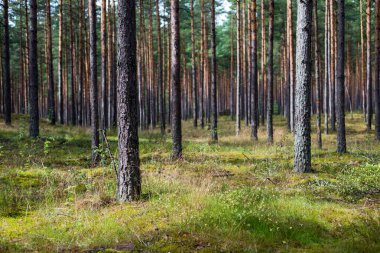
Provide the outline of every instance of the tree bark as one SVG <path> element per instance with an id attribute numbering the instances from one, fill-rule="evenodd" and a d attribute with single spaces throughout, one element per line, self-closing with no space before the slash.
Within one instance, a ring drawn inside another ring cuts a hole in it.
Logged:
<path id="1" fill-rule="evenodd" d="M 196 76 L 195 51 L 195 46 L 194 25 L 194 0 L 191 0 L 191 4 L 190 2 L 191 8 L 191 33 L 192 53 L 192 58 L 191 62 L 192 66 L 192 105 L 193 123 L 193 125 L 196 129 L 198 122 L 198 109 L 197 88 Z"/>
<path id="2" fill-rule="evenodd" d="M 179 0 L 171 0 L 171 77 L 172 99 L 172 118 L 171 122 L 172 126 L 172 140 L 173 138 L 172 157 L 174 159 L 182 159 L 182 140 L 181 117 L 181 98 L 180 75 L 180 36 L 179 29 L 180 25 L 179 20 Z"/>
<path id="3" fill-rule="evenodd" d="M 337 53 L 336 76 L 336 101 L 337 133 L 337 152 L 341 154 L 346 152 L 346 141 L 345 118 L 345 75 L 344 71 L 345 63 L 345 45 L 344 41 L 345 35 L 345 7 L 344 0 L 338 0 L 337 3 Z"/>
<path id="4" fill-rule="evenodd" d="M 375 5 L 375 11 L 376 9 L 375 16 L 375 33 L 376 37 L 375 42 L 375 70 L 374 68 L 375 74 L 375 84 L 374 82 L 375 90 L 375 140 L 380 141 L 380 0 L 376 0 Z"/>
<path id="5" fill-rule="evenodd" d="M 314 42 L 314 68 L 315 78 L 316 100 L 316 107 L 317 121 L 316 125 L 317 129 L 317 144 L 319 149 L 323 148 L 322 147 L 321 123 L 321 92 L 320 81 L 319 60 L 319 56 L 320 50 L 319 52 L 318 31 L 318 5 L 317 0 L 313 0 L 313 20 Z"/>
<path id="6" fill-rule="evenodd" d="M 217 102 L 217 80 L 216 82 L 217 77 L 216 48 L 216 42 L 215 21 L 215 0 L 211 0 L 211 47 L 212 51 L 211 68 L 211 93 L 212 118 L 211 133 L 211 137 L 212 141 L 218 141 L 217 124 L 217 117 L 218 113 Z"/>
<path id="7" fill-rule="evenodd" d="M 268 143 L 273 143 L 273 44 L 274 22 L 274 0 L 270 0 L 269 3 L 269 28 L 268 35 L 269 39 L 268 44 L 268 70 L 267 75 L 268 73 L 267 94 L 267 139 Z"/>
<path id="8" fill-rule="evenodd" d="M 366 30 L 367 44 L 366 49 L 367 55 L 366 70 L 366 74 L 367 74 L 366 78 L 367 96 L 366 94 L 367 99 L 366 103 L 367 107 L 366 114 L 367 112 L 367 118 L 366 116 L 367 122 L 367 132 L 371 131 L 372 119 L 373 110 L 372 105 L 372 81 L 371 60 L 371 0 L 367 0 L 366 9 Z"/>
<path id="9" fill-rule="evenodd" d="M 47 50 L 48 56 L 47 54 L 48 67 L 47 65 L 48 71 L 48 115 L 51 125 L 55 125 L 56 120 L 55 105 L 55 99 L 54 78 L 53 60 L 52 49 L 52 31 L 50 3 L 50 0 L 46 0 L 46 8 L 47 30 Z"/>
<path id="10" fill-rule="evenodd" d="M 64 117 L 63 98 L 63 72 L 62 74 L 63 61 L 62 48 L 63 40 L 62 36 L 63 30 L 63 0 L 59 0 L 59 36 L 58 41 L 59 39 L 58 52 L 58 112 L 60 125 L 64 123 Z"/>
<path id="11" fill-rule="evenodd" d="M 99 126 L 98 103 L 98 97 L 97 74 L 97 55 L 96 51 L 97 45 L 96 47 L 97 42 L 96 25 L 96 0 L 89 0 L 89 6 L 90 40 L 90 98 L 91 121 L 92 141 L 92 159 L 93 163 L 97 163 L 98 159 L 97 149 L 99 145 L 99 131 L 98 133 Z"/>
<path id="12" fill-rule="evenodd" d="M 329 30 L 330 32 L 329 25 L 329 0 L 326 0 L 325 7 L 325 70 L 324 91 L 324 133 L 327 134 L 329 133 L 329 107 L 329 86 L 330 80 L 329 82 L 330 75 L 329 71 L 330 57 L 329 47 L 330 42 L 329 37 Z"/>
<path id="13" fill-rule="evenodd" d="M 294 170 L 297 172 L 311 172 L 311 140 L 310 133 L 311 129 L 310 122 L 310 116 L 311 104 L 310 100 L 311 88 L 311 40 L 312 18 L 312 0 L 298 0 L 297 25 L 297 38 L 296 61 L 296 80 L 295 103 L 297 105 L 295 108 L 295 145 Z"/>
<path id="14" fill-rule="evenodd" d="M 118 140 L 119 158 L 117 199 L 122 202 L 131 201 L 139 199 L 141 192 L 141 182 L 139 154 L 138 125 L 138 97 L 136 67 L 136 18 L 135 1 L 119 0 L 118 5 L 118 73 L 117 95 L 118 105 Z"/>
<path id="15" fill-rule="evenodd" d="M 240 72 L 241 68 L 240 64 L 241 58 L 240 51 L 241 45 L 240 47 L 241 42 L 240 39 L 241 35 L 240 26 L 240 1 L 242 0 L 237 0 L 237 5 L 236 14 L 237 20 L 236 18 L 237 24 L 237 56 L 236 81 L 236 131 L 236 135 L 239 135 L 241 126 L 240 125 L 240 96 L 241 76 L 240 78 L 241 73 Z"/>
<path id="16" fill-rule="evenodd" d="M 4 91 L 3 95 L 4 101 L 4 118 L 6 126 L 11 124 L 11 103 L 12 105 L 11 96 L 11 92 L 10 69 L 10 60 L 9 37 L 9 5 L 8 0 L 4 0 L 3 5 L 3 25 L 4 29 L 3 40 L 3 46 L 4 54 L 3 52 L 4 62 L 4 85 L 3 83 Z"/>
<path id="17" fill-rule="evenodd" d="M 101 58 L 101 72 L 102 104 L 102 128 L 105 129 L 108 127 L 107 121 L 108 117 L 108 102 L 107 71 L 107 61 L 108 57 L 107 56 L 108 52 L 107 47 L 107 35 L 106 22 L 107 24 L 106 15 L 106 0 L 102 0 L 101 3 Z"/>
<path id="18" fill-rule="evenodd" d="M 161 31 L 160 13 L 159 10 L 159 0 L 156 0 L 156 9 L 157 41 L 157 58 L 158 56 L 157 71 L 158 97 L 159 117 L 161 134 L 164 135 L 165 133 L 165 122 L 164 99 L 163 78 L 163 59 L 162 54 Z"/>
<path id="19" fill-rule="evenodd" d="M 254 141 L 258 139 L 257 131 L 258 127 L 258 119 L 259 121 L 258 114 L 258 79 L 257 44 L 257 29 L 256 6 L 257 8 L 256 0 L 252 0 L 251 20 L 252 24 L 251 35 L 252 40 L 251 65 L 252 70 L 251 71 L 252 76 L 251 77 L 252 104 L 251 115 L 251 137 Z"/>

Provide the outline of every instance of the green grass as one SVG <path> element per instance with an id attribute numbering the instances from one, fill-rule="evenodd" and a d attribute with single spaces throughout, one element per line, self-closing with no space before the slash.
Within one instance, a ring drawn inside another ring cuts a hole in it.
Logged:
<path id="1" fill-rule="evenodd" d="M 51 126 L 45 121 L 41 122 L 41 139 L 29 140 L 27 118 L 17 115 L 11 128 L 0 123 L 0 252 L 105 251 L 114 252 L 121 251 L 190 252 L 194 251 L 207 252 L 380 252 L 380 238 L 378 234 L 380 227 L 380 144 L 373 141 L 373 133 L 367 134 L 360 114 L 347 115 L 347 141 L 349 153 L 340 156 L 335 153 L 335 134 L 323 136 L 323 150 L 316 149 L 316 136 L 312 135 L 313 147 L 313 173 L 299 174 L 293 172 L 293 138 L 286 128 L 283 117 L 275 117 L 275 142 L 272 146 L 266 143 L 264 127 L 259 129 L 259 141 L 254 143 L 249 138 L 249 127 L 243 127 L 240 137 L 235 136 L 234 123 L 226 117 L 219 118 L 219 144 L 210 144 L 209 131 L 192 128 L 190 121 L 183 124 L 184 146 L 184 159 L 180 161 L 170 161 L 171 145 L 170 134 L 165 138 L 161 137 L 158 130 L 140 132 L 140 149 L 143 189 L 142 199 L 134 203 L 120 204 L 115 201 L 115 174 L 104 147 L 99 148 L 103 158 L 99 166 L 93 167 L 90 160 L 90 138 L 88 129 L 66 126 Z M 117 134 L 112 130 L 109 135 L 112 153 L 117 154 Z"/>

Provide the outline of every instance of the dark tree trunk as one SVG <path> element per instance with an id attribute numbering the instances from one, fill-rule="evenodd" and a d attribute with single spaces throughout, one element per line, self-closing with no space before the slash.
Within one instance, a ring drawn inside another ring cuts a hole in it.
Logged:
<path id="1" fill-rule="evenodd" d="M 3 95 L 4 101 L 4 114 L 5 124 L 10 125 L 11 123 L 11 93 L 10 70 L 10 60 L 9 37 L 9 7 L 8 0 L 4 0 L 3 5 L 3 16 L 4 14 L 3 21 L 4 28 L 3 41 L 4 51 L 3 55 L 4 59 L 4 85 L 3 83 L 4 91 Z"/>
<path id="2" fill-rule="evenodd" d="M 269 28 L 268 35 L 269 39 L 268 44 L 268 70 L 267 97 L 267 139 L 268 143 L 273 143 L 273 44 L 274 22 L 274 0 L 270 0 L 269 5 Z"/>
<path id="3" fill-rule="evenodd" d="M 311 90 L 311 40 L 312 18 L 312 0 L 298 0 L 297 27 L 297 37 L 296 60 L 296 81 L 295 104 L 297 105 L 295 108 L 295 145 L 294 149 L 295 153 L 294 162 L 294 170 L 297 172 L 311 172 L 311 140 L 310 133 L 311 129 L 310 122 L 310 116 L 311 104 L 310 100 Z"/>
<path id="4" fill-rule="evenodd" d="M 375 11 L 376 9 L 375 18 L 375 32 L 376 36 L 375 45 L 375 140 L 380 141 L 380 0 L 376 0 L 375 5 Z"/>
<path id="5" fill-rule="evenodd" d="M 180 51 L 179 14 L 179 0 L 171 0 L 171 77 L 172 99 L 172 121 L 171 119 L 173 144 L 172 151 L 172 159 L 178 159 L 182 158 L 182 140 L 181 117 L 181 98 L 180 75 Z"/>
<path id="6" fill-rule="evenodd" d="M 63 65 L 63 61 L 62 48 L 63 40 L 62 36 L 63 30 L 63 0 L 59 0 L 59 36 L 58 57 L 58 112 L 60 125 L 64 123 L 64 119 L 63 98 L 63 75 L 62 71 Z"/>
<path id="7" fill-rule="evenodd" d="M 47 30 L 47 50 L 48 56 L 47 54 L 48 66 L 47 65 L 48 70 L 48 117 L 52 125 L 55 125 L 56 122 L 55 103 L 54 78 L 53 60 L 52 51 L 52 31 L 50 3 L 50 0 L 46 0 L 46 8 Z"/>
<path id="8" fill-rule="evenodd" d="M 336 108 L 337 130 L 337 153 L 346 153 L 346 141 L 345 118 L 345 75 L 344 71 L 345 63 L 345 45 L 344 41 L 345 35 L 345 11 L 344 0 L 338 0 L 337 3 L 337 52 L 336 77 Z"/>
<path id="9" fill-rule="evenodd" d="M 313 8 L 313 20 L 314 42 L 314 70 L 315 76 L 316 102 L 316 107 L 317 121 L 316 125 L 317 129 L 317 144 L 319 149 L 323 148 L 322 147 L 321 123 L 321 92 L 320 81 L 319 60 L 319 55 L 318 30 L 318 15 L 317 17 L 318 11 L 318 5 L 317 0 L 313 0 L 314 7 Z"/>
<path id="10" fill-rule="evenodd" d="M 163 59 L 162 54 L 161 31 L 159 7 L 159 0 L 156 0 L 156 12 L 157 34 L 157 53 L 158 61 L 157 65 L 158 97 L 159 117 L 161 134 L 164 135 L 165 133 L 165 122 L 164 99 L 163 78 Z"/>
<path id="11" fill-rule="evenodd" d="M 259 116 L 258 115 L 258 73 L 257 50 L 257 31 L 256 4 L 256 0 L 252 0 L 252 11 L 251 16 L 252 28 L 251 33 L 252 31 L 252 45 L 251 62 L 252 60 L 251 66 L 252 70 L 251 71 L 252 76 L 251 77 L 252 105 L 251 114 L 251 136 L 254 141 L 258 139 L 257 133 Z"/>
<path id="12" fill-rule="evenodd" d="M 102 99 L 102 128 L 105 129 L 108 127 L 108 100 L 107 71 L 107 58 L 108 60 L 107 53 L 108 55 L 107 48 L 107 35 L 106 22 L 107 24 L 106 17 L 106 0 L 102 0 L 101 3 L 101 77 Z"/>
<path id="13" fill-rule="evenodd" d="M 30 127 L 29 131 L 30 133 L 30 137 L 35 138 L 39 136 L 39 117 L 38 94 L 38 69 L 37 46 L 37 0 L 30 0 L 30 19 L 29 42 L 29 100 L 30 122 Z"/>
<path id="14" fill-rule="evenodd" d="M 372 119 L 373 110 L 372 105 L 372 81 L 371 60 L 371 0 L 367 0 L 366 11 L 366 24 L 367 46 L 367 55 L 366 70 L 367 76 L 366 80 L 367 92 L 367 118 L 366 116 L 367 122 L 367 132 L 371 131 Z"/>
<path id="15" fill-rule="evenodd" d="M 198 122 L 198 108 L 197 91 L 196 74 L 195 53 L 195 48 L 194 27 L 194 0 L 191 0 L 191 33 L 192 53 L 192 58 L 191 62 L 192 66 L 192 81 L 192 101 L 193 125 L 196 129 Z"/>
<path id="16" fill-rule="evenodd" d="M 119 0 L 118 5 L 118 43 L 119 47 L 118 52 L 118 82 L 117 86 L 118 114 L 118 138 L 119 160 L 117 197 L 119 201 L 131 201 L 136 200 L 140 197 L 141 191 L 141 178 L 139 166 L 140 163 L 139 158 L 138 121 L 138 97 L 136 67 L 136 24 L 135 1 L 123 0 Z"/>
<path id="17" fill-rule="evenodd" d="M 97 150 L 99 143 L 99 134 L 98 130 L 99 126 L 98 103 L 98 98 L 97 75 L 97 55 L 96 51 L 97 45 L 96 47 L 97 42 L 96 25 L 96 0 L 89 0 L 89 19 L 90 27 L 89 25 L 90 33 L 90 98 L 91 121 L 92 139 L 92 159 L 93 163 L 96 163 L 98 159 Z"/>
<path id="18" fill-rule="evenodd" d="M 212 116 L 211 133 L 211 137 L 212 141 L 218 141 L 217 124 L 217 117 L 218 113 L 217 102 L 217 84 L 216 77 L 217 79 L 216 47 L 216 43 L 215 22 L 215 0 L 211 0 L 211 47 L 212 51 L 211 66 L 211 106 Z"/>

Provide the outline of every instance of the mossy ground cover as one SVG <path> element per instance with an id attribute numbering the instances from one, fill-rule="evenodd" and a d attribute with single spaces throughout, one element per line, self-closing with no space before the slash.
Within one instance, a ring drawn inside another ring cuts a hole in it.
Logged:
<path id="1" fill-rule="evenodd" d="M 140 148 L 143 183 L 142 199 L 136 203 L 120 204 L 115 201 L 115 173 L 106 148 L 102 146 L 99 151 L 102 155 L 102 162 L 94 168 L 90 160 L 90 138 L 88 129 L 66 126 L 50 126 L 46 121 L 41 122 L 41 139 L 29 140 L 27 118 L 17 115 L 11 127 L 0 124 L 0 251 L 19 252 L 31 251 L 48 252 L 56 251 L 113 252 L 133 251 L 162 252 L 216 252 L 380 252 L 380 246 L 380 144 L 373 142 L 373 133 L 367 135 L 361 114 L 347 115 L 347 133 L 348 153 L 340 156 L 335 153 L 335 134 L 323 136 L 323 150 L 317 150 L 313 134 L 313 173 L 297 174 L 292 171 L 293 157 L 293 138 L 286 128 L 283 117 L 275 117 L 275 143 L 271 145 L 266 144 L 264 127 L 259 130 L 259 142 L 253 143 L 249 137 L 249 127 L 243 127 L 240 137 L 235 136 L 234 123 L 226 117 L 219 118 L 219 144 L 210 144 L 209 131 L 192 128 L 190 121 L 183 124 L 184 148 L 184 159 L 180 161 L 170 161 L 171 145 L 170 134 L 164 139 L 157 130 L 140 132 Z M 113 154 L 117 154 L 117 140 L 115 130 L 111 130 L 108 136 Z"/>

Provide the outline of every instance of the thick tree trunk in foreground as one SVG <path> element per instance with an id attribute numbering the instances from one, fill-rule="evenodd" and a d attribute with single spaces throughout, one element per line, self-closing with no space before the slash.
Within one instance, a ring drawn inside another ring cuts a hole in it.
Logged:
<path id="1" fill-rule="evenodd" d="M 52 28 L 51 19 L 50 0 L 46 0 L 46 8 L 47 30 L 47 50 L 48 56 L 47 54 L 48 67 L 47 65 L 48 71 L 48 117 L 52 125 L 55 125 L 56 121 L 55 102 L 54 76 L 53 62 L 52 47 Z"/>
<path id="2" fill-rule="evenodd" d="M 172 121 L 171 119 L 173 144 L 172 151 L 172 159 L 178 159 L 182 158 L 182 140 L 181 117 L 181 98 L 180 75 L 180 48 L 179 17 L 179 0 L 171 0 L 171 77 L 172 99 Z"/>
<path id="3" fill-rule="evenodd" d="M 257 50 L 258 46 L 257 39 L 257 29 L 256 6 L 257 8 L 256 0 L 253 0 L 252 3 L 251 17 L 252 27 L 252 41 L 251 64 L 251 69 L 252 67 L 251 74 L 252 74 L 251 79 L 252 104 L 251 115 L 251 137 L 254 141 L 258 139 L 257 131 L 259 122 L 258 107 L 258 67 Z"/>
<path id="4" fill-rule="evenodd" d="M 29 42 L 29 101 L 30 123 L 30 127 L 29 129 L 30 137 L 35 138 L 39 136 L 39 117 L 38 94 L 38 69 L 37 46 L 37 0 L 30 0 L 30 19 Z"/>
<path id="5" fill-rule="evenodd" d="M 346 141 L 345 118 L 345 77 L 344 73 L 345 61 L 345 45 L 344 41 L 345 35 L 344 33 L 345 29 L 345 7 L 344 0 L 338 0 L 337 3 L 337 51 L 336 77 L 336 108 L 337 130 L 337 153 L 346 153 Z"/>
<path id="6" fill-rule="evenodd" d="M 211 106 L 212 116 L 211 133 L 211 137 L 212 141 L 217 141 L 218 139 L 217 126 L 217 113 L 218 115 L 217 106 L 217 84 L 216 80 L 217 76 L 216 53 L 216 44 L 215 23 L 215 0 L 211 0 L 211 47 L 212 51 L 211 66 L 211 102 L 212 100 Z"/>
<path id="7" fill-rule="evenodd" d="M 96 150 L 99 145 L 99 134 L 98 130 L 99 126 L 98 105 L 98 98 L 97 75 L 97 59 L 96 46 L 97 42 L 96 27 L 96 0 L 90 0 L 89 5 L 90 41 L 90 100 L 91 120 L 92 142 L 92 162 L 96 163 L 98 159 L 97 151 Z"/>
<path id="8" fill-rule="evenodd" d="M 3 36 L 4 56 L 4 88 L 3 92 L 4 104 L 4 114 L 5 124 L 10 125 L 11 123 L 11 92 L 10 69 L 10 60 L 9 37 L 9 7 L 8 0 L 4 0 L 3 5 L 3 13 L 4 17 L 3 18 L 4 32 Z"/>
<path id="9" fill-rule="evenodd" d="M 297 172 L 311 172 L 311 142 L 310 131 L 311 131 L 310 120 L 311 100 L 310 102 L 311 86 L 311 40 L 312 18 L 312 0 L 298 0 L 297 27 L 297 38 L 296 61 L 296 81 L 295 104 L 297 105 L 295 108 L 295 143 L 294 170 Z"/>
<path id="10" fill-rule="evenodd" d="M 136 200 L 140 197 L 141 191 L 141 178 L 139 166 L 139 151 L 138 128 L 138 97 L 136 69 L 136 24 L 135 1 L 123 0 L 119 0 L 118 5 L 118 74 L 117 94 L 118 108 L 118 137 L 119 159 L 117 197 L 119 201 L 131 201 Z"/>
<path id="11" fill-rule="evenodd" d="M 270 0 L 269 5 L 269 31 L 268 35 L 269 39 L 268 44 L 268 71 L 267 98 L 267 139 L 268 143 L 273 143 L 273 44 L 274 22 L 274 0 Z"/>
<path id="12" fill-rule="evenodd" d="M 374 68 L 375 74 L 375 127 L 375 140 L 379 141 L 380 139 L 380 0 L 376 0 L 375 5 L 375 11 L 376 9 L 375 16 L 375 33 L 376 37 L 375 42 L 375 70 Z"/>

